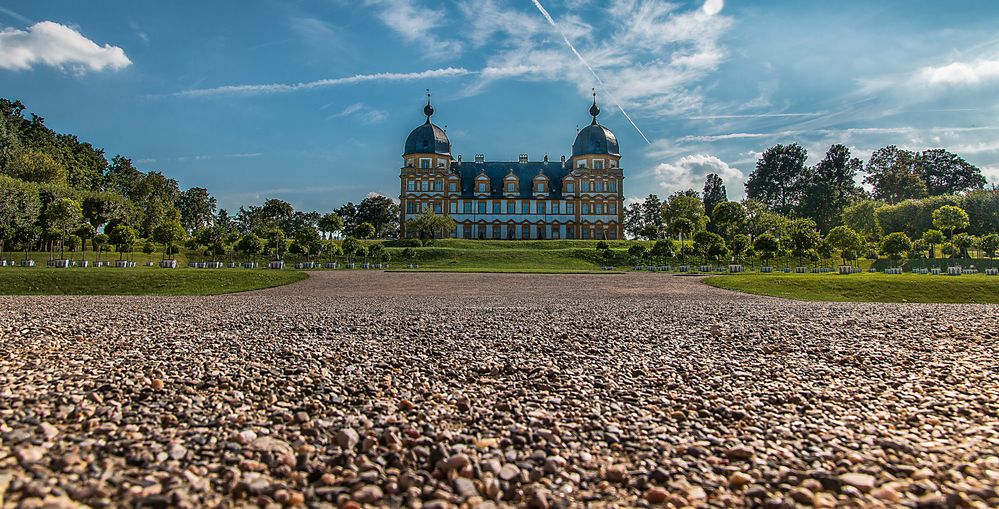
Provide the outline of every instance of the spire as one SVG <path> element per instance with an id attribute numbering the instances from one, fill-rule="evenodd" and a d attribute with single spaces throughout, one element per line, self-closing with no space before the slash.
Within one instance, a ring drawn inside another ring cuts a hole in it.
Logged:
<path id="1" fill-rule="evenodd" d="M 434 112 L 434 110 L 431 104 L 431 96 L 430 91 L 431 90 L 427 89 L 427 104 L 424 108 L 424 112 L 427 117 L 427 123 L 430 123 L 430 119 Z"/>
<path id="2" fill-rule="evenodd" d="M 591 89 L 593 92 L 593 103 L 590 109 L 589 108 L 589 112 L 593 118 L 591 125 L 596 125 L 597 123 L 596 117 L 600 114 L 600 110 L 596 103 L 596 96 L 595 89 Z"/>

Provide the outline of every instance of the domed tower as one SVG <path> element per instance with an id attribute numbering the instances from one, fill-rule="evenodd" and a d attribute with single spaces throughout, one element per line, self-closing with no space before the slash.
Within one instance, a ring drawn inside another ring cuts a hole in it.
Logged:
<path id="1" fill-rule="evenodd" d="M 406 237 L 406 221 L 427 210 L 432 210 L 439 215 L 447 210 L 447 195 L 446 187 L 453 187 L 452 194 L 460 189 L 460 181 L 456 181 L 451 174 L 452 168 L 451 146 L 445 131 L 431 121 L 434 110 L 428 90 L 426 104 L 423 111 L 426 116 L 426 122 L 412 130 L 405 143 L 401 173 L 400 212 L 401 236 Z"/>
<path id="2" fill-rule="evenodd" d="M 573 144 L 569 172 L 563 179 L 563 195 L 576 201 L 575 207 L 580 233 L 578 239 L 624 239 L 623 220 L 623 172 L 620 166 L 620 150 L 617 138 L 611 130 L 597 122 L 597 117 L 600 112 L 594 91 L 592 104 L 589 110 L 592 120 L 590 124 L 578 132 Z"/>

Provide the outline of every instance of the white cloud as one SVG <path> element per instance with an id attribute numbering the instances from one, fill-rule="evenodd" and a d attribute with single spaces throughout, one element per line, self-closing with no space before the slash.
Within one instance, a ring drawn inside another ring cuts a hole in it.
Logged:
<path id="1" fill-rule="evenodd" d="M 236 159 L 247 158 L 254 158 L 262 156 L 263 154 L 259 152 L 255 152 L 251 153 L 237 153 L 227 154 L 223 157 L 231 159 L 236 158 Z"/>
<path id="2" fill-rule="evenodd" d="M 713 155 L 696 154 L 685 156 L 673 163 L 660 163 L 654 170 L 655 179 L 661 188 L 668 193 L 690 189 L 700 191 L 708 174 L 715 173 L 721 177 L 728 190 L 740 192 L 745 178 L 744 174 Z"/>
<path id="3" fill-rule="evenodd" d="M 932 85 L 976 85 L 988 81 L 999 79 L 999 59 L 979 60 L 971 63 L 957 62 L 937 67 L 925 67 L 917 75 L 926 83 Z"/>
<path id="4" fill-rule="evenodd" d="M 441 22 L 446 19 L 446 12 L 418 5 L 414 0 L 367 0 L 365 4 L 376 9 L 376 17 L 388 28 L 396 32 L 408 42 L 419 43 L 422 53 L 434 59 L 441 59 L 460 55 L 463 49 L 463 44 L 458 40 L 440 38 L 436 34 L 441 31 Z"/>
<path id="5" fill-rule="evenodd" d="M 390 73 L 360 74 L 348 77 L 318 80 L 307 82 L 284 84 L 280 83 L 266 84 L 230 85 L 210 88 L 185 90 L 172 95 L 186 97 L 196 97 L 233 94 L 242 95 L 284 93 L 358 83 L 380 81 L 407 81 L 456 77 L 471 74 L 473 72 L 462 68 L 449 67 L 438 69 L 407 73 Z"/>
<path id="6" fill-rule="evenodd" d="M 702 9 L 706 14 L 711 15 L 715 15 L 721 12 L 724 7 L 724 0 L 706 0 L 703 5 Z"/>
<path id="7" fill-rule="evenodd" d="M 70 27 L 49 21 L 43 21 L 33 25 L 26 30 L 6 29 L 0 32 L 0 68 L 11 70 L 26 70 L 40 64 L 81 73 L 88 71 L 101 71 L 105 69 L 118 70 L 129 66 L 131 62 L 120 47 L 108 45 L 100 46 Z"/>
<path id="8" fill-rule="evenodd" d="M 369 125 L 376 124 L 381 122 L 388 118 L 388 112 L 370 107 L 362 102 L 358 102 L 348 106 L 338 113 L 328 116 L 327 120 L 335 118 L 350 117 L 358 119 L 361 123 Z"/>

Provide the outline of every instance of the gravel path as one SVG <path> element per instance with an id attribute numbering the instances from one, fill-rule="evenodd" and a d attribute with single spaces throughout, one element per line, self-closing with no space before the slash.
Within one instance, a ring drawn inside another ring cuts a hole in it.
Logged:
<path id="1" fill-rule="evenodd" d="M 190 298 L 112 297 L 55 298 L 0 297 L 0 507 L 75 507 L 77 502 L 97 506 L 168 507 L 303 505 L 316 507 L 403 506 L 413 507 L 724 506 L 830 506 L 999 507 L 999 306 L 822 304 L 753 297 L 708 287 L 691 278 L 655 274 L 583 275 L 396 274 L 327 272 L 287 287 L 239 295 Z"/>

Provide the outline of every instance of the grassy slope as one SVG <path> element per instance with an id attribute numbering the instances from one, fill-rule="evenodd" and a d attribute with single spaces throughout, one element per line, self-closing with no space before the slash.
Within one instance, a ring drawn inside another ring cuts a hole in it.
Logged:
<path id="1" fill-rule="evenodd" d="M 749 293 L 803 300 L 853 302 L 987 303 L 999 303 L 999 278 L 981 275 L 942 276 L 907 274 L 893 275 L 864 273 L 851 275 L 827 274 L 748 274 L 713 276 L 705 280 L 708 285 Z"/>
<path id="2" fill-rule="evenodd" d="M 0 295 L 210 295 L 237 292 L 283 285 L 309 277 L 304 272 L 231 269 L 177 269 L 173 270 L 146 268 L 118 269 L 112 268 L 64 269 L 42 268 L 0 267 Z"/>

